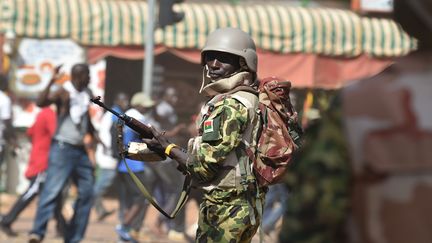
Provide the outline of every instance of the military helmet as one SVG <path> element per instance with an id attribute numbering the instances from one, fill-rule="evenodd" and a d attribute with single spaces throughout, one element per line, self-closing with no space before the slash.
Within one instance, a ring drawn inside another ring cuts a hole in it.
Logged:
<path id="1" fill-rule="evenodd" d="M 238 56 L 243 57 L 249 70 L 253 72 L 257 72 L 257 60 L 256 47 L 254 42 L 250 35 L 243 31 L 239 29 L 235 28 L 220 28 L 210 33 L 208 37 L 205 45 L 201 52 L 201 64 L 205 66 L 204 56 L 206 51 L 218 51 L 233 54 Z"/>

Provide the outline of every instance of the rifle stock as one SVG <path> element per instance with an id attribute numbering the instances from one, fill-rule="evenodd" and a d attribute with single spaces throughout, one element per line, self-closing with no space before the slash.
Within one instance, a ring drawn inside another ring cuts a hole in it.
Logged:
<path id="1" fill-rule="evenodd" d="M 153 138 L 153 134 L 149 126 L 148 126 L 144 124 L 132 117 L 128 116 L 125 114 L 120 114 L 113 110 L 109 108 L 102 102 L 101 103 L 101 98 L 102 97 L 98 96 L 97 97 L 90 99 L 90 101 L 108 111 L 119 118 L 120 119 L 124 121 L 126 125 L 136 132 L 143 138 L 149 138 L 149 139 Z"/>

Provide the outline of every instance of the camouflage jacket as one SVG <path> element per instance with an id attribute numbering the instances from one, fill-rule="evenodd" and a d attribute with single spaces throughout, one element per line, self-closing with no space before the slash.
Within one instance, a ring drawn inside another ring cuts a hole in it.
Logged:
<path id="1" fill-rule="evenodd" d="M 344 235 L 344 227 L 349 205 L 349 193 L 350 172 L 348 152 L 345 138 L 343 133 L 342 110 L 339 103 L 335 103 L 330 109 L 322 113 L 322 118 L 307 128 L 304 135 L 305 144 L 294 156 L 293 162 L 285 177 L 285 185 L 291 190 L 280 236 L 280 242 L 297 242 L 331 243 L 346 242 Z"/>
<path id="2" fill-rule="evenodd" d="M 188 169 L 195 179 L 205 191 L 212 191 L 213 200 L 222 199 L 236 193 L 241 179 L 238 169 L 236 170 L 236 164 L 232 164 L 231 160 L 237 163 L 240 158 L 237 157 L 236 150 L 239 146 L 245 134 L 245 132 L 251 124 L 250 112 L 246 106 L 236 99 L 231 96 L 218 95 L 205 105 L 201 111 L 200 118 L 198 121 L 199 136 L 192 138 L 189 142 L 188 148 L 189 158 L 187 163 Z M 247 157 L 245 153 L 243 156 Z"/>

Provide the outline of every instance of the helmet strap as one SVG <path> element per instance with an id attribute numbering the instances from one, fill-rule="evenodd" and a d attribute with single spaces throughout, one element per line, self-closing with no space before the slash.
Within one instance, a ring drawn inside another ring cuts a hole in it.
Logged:
<path id="1" fill-rule="evenodd" d="M 202 81 L 201 86 L 199 92 L 200 93 L 202 93 L 206 80 L 206 75 L 208 78 L 208 70 L 207 65 L 205 65 L 202 71 Z"/>

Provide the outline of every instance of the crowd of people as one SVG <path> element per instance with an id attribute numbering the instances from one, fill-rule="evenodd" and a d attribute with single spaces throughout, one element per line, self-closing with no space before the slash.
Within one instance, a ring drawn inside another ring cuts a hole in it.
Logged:
<path id="1" fill-rule="evenodd" d="M 0 231 L 12 238 L 18 235 L 11 227 L 24 209 L 39 195 L 36 214 L 29 242 L 41 242 L 46 234 L 47 224 L 53 214 L 57 222 L 57 235 L 64 237 L 65 242 L 78 242 L 83 239 L 88 222 L 91 208 L 93 207 L 99 221 L 103 220 L 116 211 L 104 208 L 103 198 L 110 188 L 117 189 L 119 204 L 119 223 L 115 230 L 118 232 L 119 238 L 125 241 L 133 241 L 142 227 L 148 204 L 130 177 L 125 166 L 125 161 L 145 184 L 160 197 L 160 201 L 170 208 L 175 202 L 178 185 L 177 179 L 181 180 L 182 174 L 176 172 L 176 168 L 169 160 L 162 162 L 160 168 L 152 167 L 140 161 L 124 160 L 119 156 L 117 118 L 109 112 L 104 112 L 97 130 L 93 127 L 88 110 L 92 94 L 89 88 L 89 67 L 85 64 L 77 64 L 71 69 L 72 79 L 54 92 L 52 87 L 59 75 L 60 66 L 55 69 L 50 83 L 41 93 L 35 103 L 40 107 L 33 123 L 26 132 L 31 144 L 31 150 L 25 176 L 29 181 L 29 187 L 18 198 L 6 214 L 0 216 Z M 185 125 L 177 123 L 177 116 L 174 110 L 176 91 L 172 88 L 168 88 L 163 99 L 158 102 L 141 92 L 134 94 L 131 100 L 128 94 L 121 92 L 116 94 L 112 109 L 120 113 L 126 113 L 142 122 L 156 126 L 163 124 L 166 129 L 171 129 L 168 134 L 175 136 Z M 13 150 L 17 145 L 12 122 L 12 101 L 8 93 L 6 76 L 1 77 L 2 90 L 0 94 L 1 128 L 1 155 L 6 153 L 6 147 Z M 185 214 L 184 212 L 172 222 L 160 217 L 160 226 L 164 226 L 167 234 L 178 240 L 184 239 Z M 70 220 L 66 220 L 62 213 L 64 201 L 68 195 L 71 182 L 75 184 L 77 195 L 73 208 L 74 214 Z M 136 133 L 126 127 L 123 134 L 125 147 L 132 141 L 141 141 Z M 90 143 L 86 138 L 91 135 Z M 118 187 L 113 187 L 114 181 Z"/>

